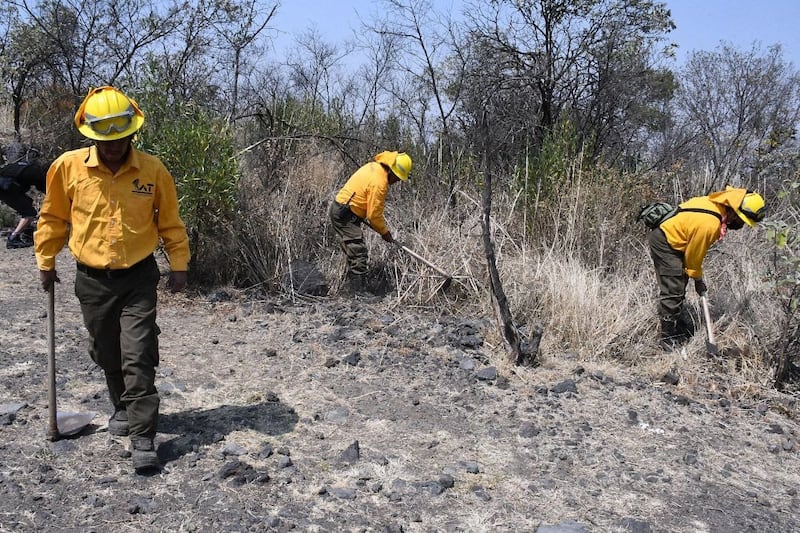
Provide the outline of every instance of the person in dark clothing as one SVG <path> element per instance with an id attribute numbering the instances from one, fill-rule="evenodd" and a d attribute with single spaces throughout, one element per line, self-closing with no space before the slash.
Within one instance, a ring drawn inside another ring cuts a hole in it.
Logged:
<path id="1" fill-rule="evenodd" d="M 47 168 L 36 161 L 18 160 L 0 167 L 0 200 L 16 212 L 20 218 L 16 226 L 7 239 L 7 248 L 25 248 L 33 245 L 33 226 L 37 213 L 32 197 L 27 194 L 30 189 L 35 188 L 44 194 Z"/>

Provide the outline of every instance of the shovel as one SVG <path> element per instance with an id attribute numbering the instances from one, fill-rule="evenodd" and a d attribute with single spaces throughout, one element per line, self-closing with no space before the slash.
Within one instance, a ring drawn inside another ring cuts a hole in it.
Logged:
<path id="1" fill-rule="evenodd" d="M 445 278 L 445 279 L 441 286 L 438 290 L 445 291 L 451 284 L 453 280 L 452 276 L 426 259 L 415 252 L 398 241 L 394 240 L 393 243 L 400 249 L 431 268 Z M 364 224 L 374 230 L 374 228 L 368 219 L 363 219 Z"/>
<path id="2" fill-rule="evenodd" d="M 49 420 L 48 437 L 52 442 L 63 436 L 75 435 L 84 429 L 97 414 L 93 412 L 83 413 L 66 411 L 58 412 L 56 405 L 55 354 L 55 307 L 54 284 L 48 288 L 48 325 L 47 329 L 48 339 L 48 398 Z"/>
<path id="3" fill-rule="evenodd" d="M 720 353 L 717 346 L 716 347 L 715 338 L 711 326 L 711 320 L 706 293 L 702 293 L 700 297 L 701 304 L 703 309 L 704 319 L 706 330 L 706 346 L 707 354 L 711 356 L 720 356 Z"/>
<path id="4" fill-rule="evenodd" d="M 449 287 L 453 280 L 452 276 L 446 272 L 398 241 L 394 241 L 397 247 L 434 270 L 445 278 L 445 279 L 439 290 L 445 291 Z"/>

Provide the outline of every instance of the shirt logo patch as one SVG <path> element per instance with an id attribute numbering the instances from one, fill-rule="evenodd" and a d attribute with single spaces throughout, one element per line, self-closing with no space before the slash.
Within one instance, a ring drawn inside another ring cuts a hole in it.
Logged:
<path id="1" fill-rule="evenodd" d="M 134 194 L 149 195 L 153 194 L 154 183 L 140 183 L 139 178 L 135 178 L 132 183 L 133 187 L 132 191 Z"/>

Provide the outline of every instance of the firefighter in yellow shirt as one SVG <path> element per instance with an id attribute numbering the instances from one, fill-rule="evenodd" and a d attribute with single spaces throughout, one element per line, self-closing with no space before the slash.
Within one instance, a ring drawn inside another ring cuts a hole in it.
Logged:
<path id="1" fill-rule="evenodd" d="M 648 238 L 650 251 L 658 279 L 660 295 L 658 308 L 661 324 L 661 347 L 665 350 L 671 350 L 689 339 L 693 333 L 693 327 L 682 315 L 686 286 L 689 279 L 693 279 L 696 292 L 701 295 L 707 290 L 703 277 L 703 261 L 711 245 L 723 237 L 728 230 L 739 230 L 745 225 L 753 227 L 764 218 L 766 212 L 764 199 L 760 194 L 744 189 L 728 187 L 722 191 L 712 193 L 706 196 L 692 198 L 680 204 L 678 212 L 651 231 Z"/>
<path id="2" fill-rule="evenodd" d="M 351 290 L 357 294 L 365 291 L 365 277 L 368 265 L 368 256 L 361 225 L 365 221 L 388 243 L 394 242 L 393 236 L 388 228 L 383 215 L 385 201 L 389 186 L 400 181 L 407 181 L 411 170 L 412 161 L 409 155 L 403 152 L 385 151 L 376 155 L 373 160 L 360 167 L 348 180 L 338 193 L 329 208 L 329 216 L 342 248 L 346 256 Z"/>
<path id="3" fill-rule="evenodd" d="M 159 361 L 156 315 L 157 287 L 160 275 L 153 253 L 161 241 L 168 256 L 171 272 L 168 285 L 173 292 L 185 288 L 190 253 L 186 229 L 179 215 L 177 195 L 173 178 L 159 159 L 132 147 L 132 138 L 144 123 L 144 115 L 134 100 L 115 88 L 105 86 L 90 90 L 74 117 L 75 124 L 82 135 L 94 141 L 94 145 L 64 153 L 52 163 L 47 175 L 47 191 L 41 207 L 37 231 L 34 235 L 35 251 L 42 286 L 47 292 L 59 280 L 56 269 L 56 257 L 66 243 L 76 262 L 75 290 L 90 339 L 89 355 L 104 371 L 114 413 L 109 420 L 109 433 L 130 437 L 133 467 L 138 471 L 160 468 L 154 442 L 158 421 L 159 397 L 155 385 L 155 369 Z"/>

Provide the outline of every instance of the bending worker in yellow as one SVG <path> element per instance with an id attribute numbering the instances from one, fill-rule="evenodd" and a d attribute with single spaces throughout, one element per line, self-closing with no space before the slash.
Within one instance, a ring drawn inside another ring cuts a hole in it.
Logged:
<path id="1" fill-rule="evenodd" d="M 373 161 L 367 163 L 358 169 L 348 180 L 336 196 L 329 209 L 329 216 L 342 248 L 346 256 L 351 289 L 355 293 L 364 292 L 368 261 L 368 254 L 360 224 L 366 220 L 372 228 L 387 242 L 394 242 L 393 236 L 388 228 L 383 215 L 386 196 L 390 185 L 408 179 L 412 165 L 411 157 L 404 152 L 384 151 L 374 157 Z"/>
<path id="2" fill-rule="evenodd" d="M 760 194 L 744 189 L 727 187 L 724 191 L 715 192 L 705 196 L 692 198 L 680 204 L 678 212 L 651 231 L 648 238 L 650 251 L 657 275 L 660 291 L 658 308 L 661 324 L 661 347 L 665 350 L 670 350 L 687 341 L 694 332 L 693 327 L 682 315 L 686 286 L 690 278 L 693 279 L 696 292 L 701 295 L 707 290 L 703 277 L 702 265 L 710 246 L 724 236 L 728 230 L 739 230 L 745 225 L 753 227 L 765 217 L 765 203 Z"/>
<path id="3" fill-rule="evenodd" d="M 144 115 L 135 102 L 117 89 L 106 86 L 91 90 L 76 113 L 74 123 L 82 135 L 94 141 L 93 145 L 64 153 L 51 165 L 47 175 L 47 188 L 34 238 L 36 258 L 43 288 L 49 291 L 57 281 L 56 257 L 68 240 L 69 249 L 76 261 L 75 291 L 90 339 L 89 355 L 104 371 L 113 412 L 108 425 L 111 435 L 130 436 L 133 467 L 138 471 L 156 469 L 160 466 L 154 443 L 158 422 L 159 396 L 155 386 L 155 368 L 159 362 L 156 316 L 157 286 L 160 276 L 154 253 L 161 240 L 169 258 L 171 272 L 168 285 L 173 292 L 185 288 L 190 254 L 187 232 L 179 214 L 176 188 L 172 177 L 160 160 L 132 147 L 132 138 L 144 123 Z"/>

